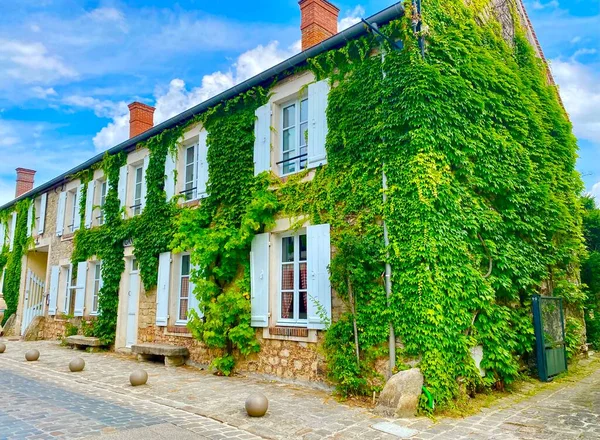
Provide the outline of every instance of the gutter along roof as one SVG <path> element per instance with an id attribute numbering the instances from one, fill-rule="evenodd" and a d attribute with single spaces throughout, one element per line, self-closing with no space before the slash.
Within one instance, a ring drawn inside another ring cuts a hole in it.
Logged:
<path id="1" fill-rule="evenodd" d="M 49 181 L 37 187 L 6 204 L 0 207 L 0 211 L 9 208 L 21 200 L 39 195 L 60 186 L 69 181 L 69 177 L 80 171 L 84 170 L 101 161 L 106 153 L 111 154 L 133 150 L 137 144 L 146 140 L 158 134 L 163 130 L 171 128 L 187 121 L 193 117 L 224 101 L 232 98 L 257 86 L 269 84 L 274 78 L 286 75 L 287 70 L 296 68 L 305 64 L 307 60 L 327 51 L 344 46 L 348 42 L 366 34 L 367 30 L 364 24 L 359 22 L 314 46 L 239 84 L 173 117 L 159 124 L 135 137 L 129 139 L 97 155 L 85 162 Z M 376 23 L 380 26 L 385 24 L 404 15 L 404 8 L 401 1 L 365 19 L 370 23 Z"/>

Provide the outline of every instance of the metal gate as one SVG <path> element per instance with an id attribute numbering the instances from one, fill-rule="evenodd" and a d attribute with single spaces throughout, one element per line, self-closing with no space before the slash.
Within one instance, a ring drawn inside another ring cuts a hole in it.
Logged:
<path id="1" fill-rule="evenodd" d="M 25 295 L 21 333 L 23 335 L 34 317 L 43 315 L 44 293 L 45 283 L 40 279 L 29 269 L 27 272 Z"/>
<path id="2" fill-rule="evenodd" d="M 538 373 L 541 381 L 548 381 L 553 377 L 562 372 L 567 370 L 567 362 L 565 340 L 564 317 L 563 311 L 562 298 L 534 295 L 532 296 L 534 326 L 536 341 L 536 353 Z"/>

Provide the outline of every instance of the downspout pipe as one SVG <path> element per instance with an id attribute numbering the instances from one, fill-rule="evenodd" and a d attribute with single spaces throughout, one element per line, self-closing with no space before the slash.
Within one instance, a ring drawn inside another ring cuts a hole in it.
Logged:
<path id="1" fill-rule="evenodd" d="M 143 142 L 165 130 L 186 122 L 195 116 L 224 101 L 228 100 L 257 86 L 270 84 L 274 80 L 289 76 L 297 68 L 306 64 L 307 60 L 327 51 L 341 47 L 346 43 L 368 33 L 362 22 L 358 23 L 344 30 L 316 45 L 241 83 L 157 125 L 143 133 L 109 149 L 107 153 L 113 155 L 123 151 L 128 152 L 134 150 L 138 143 Z M 106 152 L 102 152 L 85 162 L 25 194 L 0 207 L 0 211 L 9 208 L 22 199 L 33 197 L 63 185 L 68 182 L 71 176 L 81 171 L 89 168 L 103 159 Z M 404 15 L 405 10 L 402 3 L 398 2 L 366 19 L 370 23 L 386 24 Z"/>

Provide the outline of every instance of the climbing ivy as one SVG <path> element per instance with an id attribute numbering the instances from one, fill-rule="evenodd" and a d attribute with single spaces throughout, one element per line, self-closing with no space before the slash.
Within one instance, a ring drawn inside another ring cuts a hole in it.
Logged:
<path id="1" fill-rule="evenodd" d="M 28 211 L 32 202 L 31 199 L 25 199 L 18 202 L 14 208 L 17 216 L 15 231 L 13 231 L 13 249 L 9 252 L 9 246 L 5 244 L 0 260 L 4 260 L 6 269 L 3 288 L 3 292 L 7 307 L 5 314 L 4 323 L 12 314 L 16 313 L 18 307 L 22 267 L 22 258 L 27 251 L 31 242 L 31 238 L 27 234 L 27 227 Z"/>

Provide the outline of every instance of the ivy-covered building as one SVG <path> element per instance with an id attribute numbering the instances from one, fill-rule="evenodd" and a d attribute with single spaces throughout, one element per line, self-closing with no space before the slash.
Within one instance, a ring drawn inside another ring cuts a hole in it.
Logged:
<path id="1" fill-rule="evenodd" d="M 531 294 L 541 293 L 563 297 L 571 310 L 572 328 L 577 329 L 583 297 L 578 284 L 578 266 L 582 248 L 579 194 L 583 186 L 575 169 L 576 141 L 521 0 L 427 0 L 395 4 L 338 34 L 337 8 L 326 0 L 301 0 L 303 51 L 288 60 L 154 127 L 152 107 L 137 102 L 130 105 L 131 138 L 47 183 L 30 190 L 0 208 L 2 291 L 10 313 L 16 316 L 15 333 L 52 339 L 63 337 L 77 322 L 80 332 L 97 337 L 123 351 L 140 341 L 187 346 L 191 360 L 228 374 L 235 369 L 304 380 L 332 380 L 344 393 L 369 393 L 380 388 L 390 368 L 418 364 L 440 407 L 465 392 L 511 382 L 526 366 L 532 352 Z M 479 365 L 472 359 L 475 347 L 484 354 Z"/>

